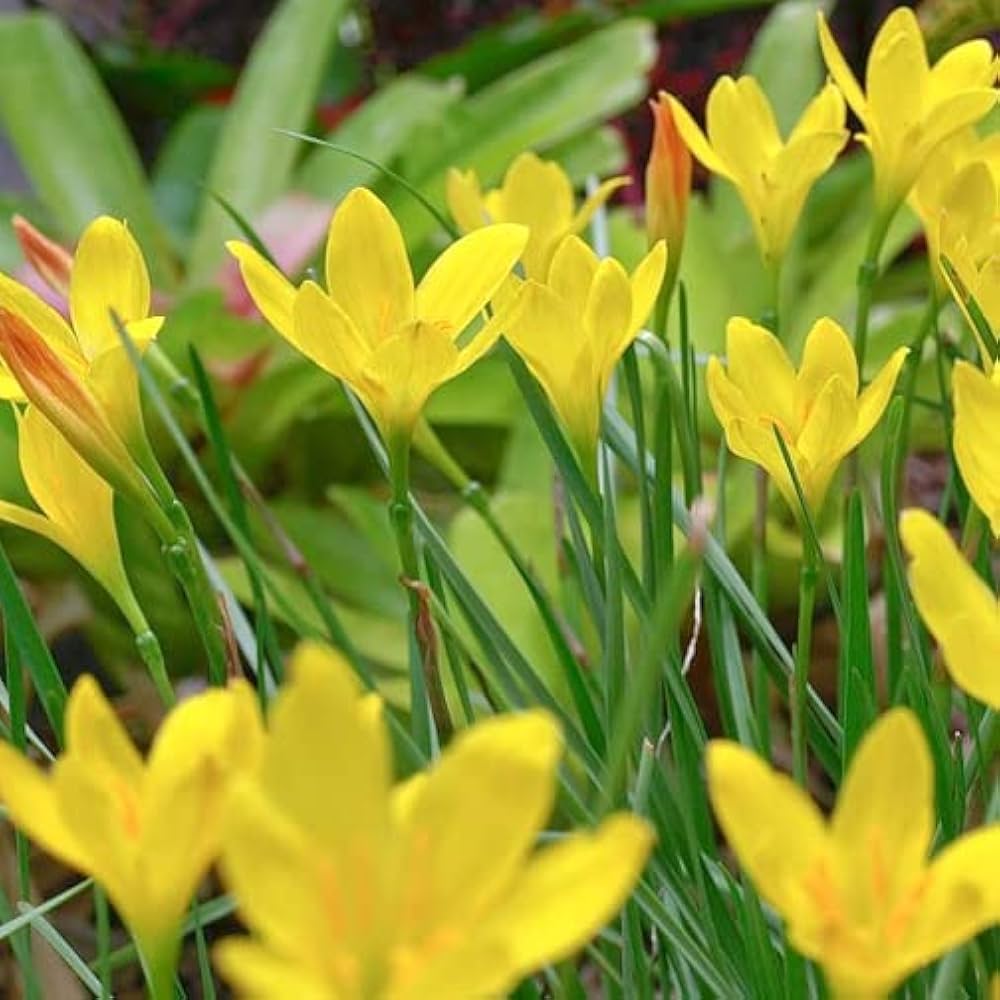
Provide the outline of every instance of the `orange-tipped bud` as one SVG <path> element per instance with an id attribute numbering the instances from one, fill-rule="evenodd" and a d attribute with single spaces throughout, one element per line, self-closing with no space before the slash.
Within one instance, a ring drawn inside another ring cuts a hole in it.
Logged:
<path id="1" fill-rule="evenodd" d="M 11 219 L 14 232 L 26 260 L 53 291 L 65 300 L 69 298 L 70 276 L 73 258 L 67 250 L 43 234 L 26 219 L 18 214 Z"/>
<path id="2" fill-rule="evenodd" d="M 663 238 L 667 243 L 669 260 L 663 287 L 668 295 L 674 283 L 681 256 L 691 184 L 692 164 L 691 155 L 677 128 L 667 96 L 662 90 L 649 104 L 654 116 L 654 131 L 653 142 L 645 177 L 647 235 L 650 247 Z"/>
<path id="3" fill-rule="evenodd" d="M 28 399 L 59 431 L 76 452 L 103 478 L 114 488 L 136 502 L 148 513 L 159 511 L 146 480 L 121 438 L 114 429 L 104 408 L 82 376 L 64 357 L 60 356 L 30 324 L 13 312 L 0 308 L 0 355 Z"/>

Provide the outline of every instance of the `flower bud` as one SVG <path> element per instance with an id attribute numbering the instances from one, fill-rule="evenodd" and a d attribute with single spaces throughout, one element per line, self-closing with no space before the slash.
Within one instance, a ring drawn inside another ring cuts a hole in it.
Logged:
<path id="1" fill-rule="evenodd" d="M 46 236 L 33 226 L 31 222 L 19 215 L 12 217 L 12 226 L 24 257 L 44 282 L 59 296 L 66 301 L 69 297 L 70 277 L 72 265 L 72 256 L 66 249 Z"/>

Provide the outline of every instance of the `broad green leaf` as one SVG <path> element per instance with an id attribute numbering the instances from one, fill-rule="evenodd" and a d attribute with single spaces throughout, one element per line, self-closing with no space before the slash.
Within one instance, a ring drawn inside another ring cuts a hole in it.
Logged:
<path id="1" fill-rule="evenodd" d="M 324 137 L 328 141 L 364 155 L 387 165 L 396 159 L 418 127 L 435 124 L 443 112 L 461 97 L 461 88 L 457 81 L 443 83 L 406 73 L 375 92 L 352 114 Z M 380 173 L 373 167 L 328 149 L 318 148 L 308 154 L 295 177 L 295 188 L 332 201 L 337 200 L 352 187 L 371 184 L 380 179 Z"/>
<path id="2" fill-rule="evenodd" d="M 250 55 L 229 110 L 207 180 L 207 187 L 219 193 L 250 219 L 286 190 L 300 149 L 296 143 L 274 131 L 279 128 L 301 130 L 308 125 L 344 5 L 344 0 L 285 0 L 274 13 Z M 204 197 L 188 263 L 187 281 L 193 285 L 208 283 L 224 256 L 224 240 L 237 235 L 234 225 L 218 205 Z"/>
<path id="3" fill-rule="evenodd" d="M 159 223 L 139 157 L 122 120 L 97 75 L 78 43 L 56 17 L 43 13 L 0 16 L 0 120 L 35 191 L 60 229 L 57 235 L 72 241 L 95 216 L 105 212 L 127 220 L 147 256 L 155 283 L 169 285 L 175 276 L 166 234 Z"/>

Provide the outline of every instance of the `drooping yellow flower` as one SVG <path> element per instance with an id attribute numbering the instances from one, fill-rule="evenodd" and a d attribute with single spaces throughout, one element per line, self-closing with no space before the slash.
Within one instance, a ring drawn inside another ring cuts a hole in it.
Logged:
<path id="1" fill-rule="evenodd" d="M 1000 425 L 1000 367 L 994 367 L 992 375 L 988 376 L 971 364 L 959 360 L 952 370 L 954 418 L 953 444 L 957 463 L 963 479 L 975 503 L 988 516 L 994 536 L 1000 536 Z"/>
<path id="2" fill-rule="evenodd" d="M 649 101 L 654 117 L 654 131 L 650 156 L 646 168 L 645 210 L 648 243 L 651 247 L 661 240 L 665 240 L 668 250 L 668 260 L 664 286 L 668 293 L 673 287 L 681 259 L 691 187 L 692 162 L 690 153 L 680 134 L 666 93 L 661 91 L 655 101 Z"/>
<path id="3" fill-rule="evenodd" d="M 114 600 L 137 635 L 146 631 L 148 626 L 134 594 L 123 565 L 114 515 L 112 488 L 77 453 L 39 410 L 30 405 L 18 419 L 19 464 L 27 489 L 42 513 L 0 499 L 0 520 L 28 530 L 48 539 L 71 555 L 103 586 Z"/>
<path id="4" fill-rule="evenodd" d="M 770 102 L 755 78 L 746 75 L 737 80 L 725 75 L 713 86 L 706 108 L 707 136 L 680 102 L 669 97 L 678 129 L 694 155 L 706 168 L 733 183 L 747 209 L 765 262 L 772 266 L 780 262 L 788 246 L 808 194 L 815 182 L 831 165 L 847 141 L 844 100 L 837 88 L 828 84 L 808 105 L 786 141 L 781 138 Z"/>
<path id="5" fill-rule="evenodd" d="M 459 736 L 430 770 L 393 787 L 389 739 L 377 699 L 361 697 L 349 669 L 326 649 L 306 644 L 293 657 L 289 682 L 274 701 L 259 778 L 245 780 L 234 790 L 222 862 L 223 875 L 253 936 L 224 940 L 215 951 L 216 962 L 239 996 L 349 997 L 452 1000 L 505 995 L 526 973 L 575 953 L 617 911 L 638 878 L 651 846 L 652 832 L 644 821 L 625 813 L 612 816 L 593 832 L 569 834 L 557 844 L 535 851 L 535 841 L 551 811 L 562 742 L 557 724 L 540 710 L 483 721 Z"/>
<path id="6" fill-rule="evenodd" d="M 728 447 L 736 454 L 765 468 L 795 512 L 801 510 L 795 488 L 773 431 L 777 427 L 786 445 L 807 502 L 814 511 L 821 505 L 832 478 L 842 459 L 868 436 L 885 410 L 908 349 L 900 347 L 866 388 L 860 392 L 856 358 L 848 336 L 839 325 L 827 317 L 816 322 L 807 336 L 801 367 L 796 372 L 782 344 L 770 331 L 738 316 L 728 322 L 726 366 L 716 357 L 709 358 L 707 384 L 710 403 L 724 430 Z"/>
<path id="7" fill-rule="evenodd" d="M 218 851 L 225 799 L 234 775 L 256 766 L 260 754 L 261 728 L 253 691 L 243 682 L 197 694 L 169 712 L 144 763 L 94 679 L 86 675 L 75 684 L 66 707 L 66 747 L 47 775 L 6 742 L 0 742 L 0 797 L 12 821 L 43 849 L 71 867 L 94 878 L 102 886 L 134 936 L 146 962 L 155 998 L 172 996 L 171 982 L 182 920 L 198 884 Z"/>
<path id="8" fill-rule="evenodd" d="M 601 411 L 611 372 L 651 312 L 662 282 L 667 258 L 666 244 L 658 242 L 630 276 L 614 258 L 600 259 L 578 236 L 566 237 L 555 251 L 545 284 L 529 279 L 522 287 L 505 326 L 505 335 L 545 390 L 583 462 L 592 465 L 600 424 Z"/>
<path id="9" fill-rule="evenodd" d="M 60 256 L 56 247 L 22 221 L 15 227 L 28 258 L 56 291 L 68 289 L 68 302 L 72 325 L 29 288 L 0 273 L 0 309 L 15 316 L 33 329 L 63 366 L 84 381 L 135 460 L 149 473 L 154 458 L 145 433 L 139 398 L 138 377 L 117 332 L 112 312 L 117 316 L 140 352 L 146 349 L 162 327 L 163 317 L 149 315 L 151 306 L 150 280 L 141 250 L 124 223 L 103 215 L 94 220 L 83 232 L 66 275 L 66 260 Z M 28 391 L 11 372 L 12 363 L 0 349 L 0 398 L 16 399 L 30 398 Z M 66 432 L 54 414 L 47 414 L 60 430 Z"/>
<path id="10" fill-rule="evenodd" d="M 485 227 L 455 242 L 438 257 L 415 289 L 402 232 L 387 208 L 372 192 L 359 187 L 347 195 L 332 218 L 326 250 L 327 292 L 310 280 L 297 289 L 252 247 L 235 241 L 227 246 L 238 261 L 246 286 L 262 314 L 293 346 L 326 371 L 347 383 L 368 409 L 386 437 L 409 436 L 427 400 L 436 388 L 463 372 L 491 348 L 501 332 L 494 321 L 463 345 L 459 339 L 511 272 L 529 237 L 525 226 L 505 224 Z"/>
<path id="11" fill-rule="evenodd" d="M 921 615 L 938 644 L 949 672 L 958 686 L 995 710 L 1000 710 L 1000 609 L 996 596 L 964 558 L 945 527 L 926 511 L 911 508 L 901 514 L 900 529 L 903 544 L 912 558 L 908 576 L 914 600 Z"/>
<path id="12" fill-rule="evenodd" d="M 946 52 L 933 67 L 929 66 L 925 43 L 914 10 L 899 6 L 887 18 L 879 30 L 868 57 L 864 92 L 840 51 L 822 12 L 818 13 L 820 43 L 828 70 L 865 129 L 857 138 L 868 147 L 874 164 L 876 208 L 881 214 L 888 215 L 905 199 L 932 152 L 946 139 L 984 117 L 997 103 L 997 92 L 992 88 L 998 71 L 991 44 L 984 39 L 969 41 Z"/>
<path id="13" fill-rule="evenodd" d="M 629 183 L 628 177 L 616 177 L 605 181 L 583 203 L 579 209 L 575 209 L 573 187 L 565 172 L 556 162 L 543 160 L 531 151 L 518 156 L 508 168 L 500 187 L 483 193 L 475 170 L 461 171 L 452 167 L 447 176 L 446 193 L 449 210 L 462 232 L 471 232 L 489 223 L 517 223 L 529 226 L 530 236 L 522 257 L 525 276 L 540 281 L 545 280 L 553 254 L 565 235 L 581 233 L 598 209 L 617 190 Z"/>
<path id="14" fill-rule="evenodd" d="M 1000 920 L 1000 824 L 961 836 L 928 861 L 935 828 L 933 766 L 925 738 L 913 713 L 899 707 L 885 714 L 863 738 L 851 763 L 829 823 L 803 790 L 788 777 L 775 771 L 750 750 L 729 741 L 711 741 L 707 754 L 709 791 L 713 807 L 732 850 L 762 897 L 784 917 L 792 945 L 822 966 L 835 996 L 844 1000 L 883 997 L 907 975 Z"/>

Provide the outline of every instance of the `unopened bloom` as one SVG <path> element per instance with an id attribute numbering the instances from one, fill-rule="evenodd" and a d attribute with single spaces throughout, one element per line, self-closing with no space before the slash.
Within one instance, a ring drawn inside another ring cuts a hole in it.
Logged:
<path id="1" fill-rule="evenodd" d="M 555 162 L 541 159 L 534 152 L 525 152 L 518 156 L 508 168 L 500 187 L 483 192 L 475 170 L 461 171 L 452 167 L 447 176 L 446 193 L 449 210 L 462 232 L 470 232 L 489 223 L 517 223 L 529 226 L 530 236 L 522 257 L 526 277 L 544 281 L 556 248 L 566 235 L 580 233 L 598 210 L 617 189 L 630 183 L 626 177 L 616 177 L 605 181 L 576 210 L 572 184 L 564 170 Z"/>
<path id="2" fill-rule="evenodd" d="M 878 720 L 856 749 L 829 822 L 804 791 L 789 778 L 773 770 L 753 752 L 731 741 L 711 741 L 707 754 L 709 791 L 714 810 L 733 852 L 762 897 L 785 918 L 791 943 L 804 955 L 820 963 L 836 998 L 884 997 L 906 976 L 1000 919 L 1000 824 L 962 836 L 928 859 L 935 832 L 933 766 L 926 740 L 914 715 L 908 709 L 895 708 Z"/>
<path id="3" fill-rule="evenodd" d="M 70 284 L 73 259 L 71 254 L 63 247 L 42 233 L 26 219 L 18 214 L 12 218 L 12 227 L 25 259 L 48 286 L 60 297 L 68 300 L 70 292 Z"/>
<path id="4" fill-rule="evenodd" d="M 243 682 L 193 696 L 171 711 L 157 733 L 147 760 L 143 761 L 93 678 L 85 676 L 75 684 L 66 707 L 66 748 L 46 774 L 7 743 L 0 741 L 0 796 L 12 821 L 42 848 L 72 868 L 89 875 L 102 886 L 137 941 L 158 997 L 168 995 L 178 947 L 180 926 L 192 896 L 218 850 L 224 804 L 233 775 L 256 766 L 260 748 L 260 723 L 253 691 Z"/>
<path id="5" fill-rule="evenodd" d="M 646 169 L 645 211 L 648 243 L 652 246 L 664 239 L 668 249 L 668 261 L 664 287 L 669 291 L 673 287 L 681 258 L 691 186 L 692 161 L 690 153 L 679 132 L 667 95 L 661 91 L 655 101 L 649 101 L 654 117 L 654 129 L 651 152 Z"/>
<path id="6" fill-rule="evenodd" d="M 545 390 L 581 458 L 590 465 L 599 434 L 601 412 L 611 372 L 650 314 L 661 286 L 667 258 L 666 244 L 658 242 L 630 276 L 615 258 L 600 259 L 578 236 L 567 236 L 555 251 L 545 284 L 529 279 L 522 287 L 505 326 L 506 337 Z"/>
<path id="7" fill-rule="evenodd" d="M 919 612 L 939 646 L 948 671 L 959 687 L 995 710 L 1000 710 L 1000 609 L 996 595 L 964 558 L 945 527 L 926 511 L 912 508 L 903 512 L 900 521 L 900 532 L 904 546 L 912 558 L 908 574 L 911 592 Z"/>
<path id="8" fill-rule="evenodd" d="M 820 43 L 829 72 L 865 129 L 857 138 L 868 147 L 874 164 L 876 209 L 885 216 L 890 213 L 905 199 L 931 153 L 942 141 L 984 117 L 997 103 L 997 92 L 993 88 L 997 69 L 991 44 L 984 39 L 969 41 L 946 52 L 933 67 L 929 66 L 925 43 L 917 18 L 912 9 L 899 6 L 888 16 L 877 34 L 868 57 L 864 91 L 850 69 L 830 31 L 822 12 L 818 13 Z"/>
<path id="9" fill-rule="evenodd" d="M 529 237 L 525 226 L 504 224 L 486 227 L 455 242 L 438 257 L 415 289 L 402 232 L 387 208 L 372 192 L 359 187 L 346 196 L 332 218 L 326 249 L 327 290 L 308 280 L 298 289 L 249 245 L 231 241 L 227 247 L 239 262 L 244 281 L 262 314 L 291 344 L 326 371 L 347 383 L 365 405 L 386 437 L 409 436 L 427 400 L 436 388 L 463 372 L 491 348 L 502 331 L 494 321 L 461 346 L 460 338 L 511 272 Z"/>
<path id="10" fill-rule="evenodd" d="M 28 490 L 41 512 L 0 500 L 0 520 L 28 530 L 48 539 L 72 556 L 99 582 L 116 602 L 137 635 L 149 629 L 124 569 L 114 514 L 112 488 L 77 453 L 39 410 L 30 406 L 18 420 L 18 453 L 21 472 Z"/>
<path id="11" fill-rule="evenodd" d="M 728 446 L 736 454 L 765 468 L 795 512 L 800 510 L 795 487 L 774 433 L 777 429 L 786 445 L 808 505 L 815 511 L 821 505 L 834 474 L 843 458 L 868 436 L 885 410 L 908 349 L 899 347 L 868 386 L 860 392 L 856 357 L 847 335 L 837 323 L 827 317 L 816 322 L 807 336 L 801 365 L 797 373 L 781 343 L 770 331 L 738 316 L 728 323 L 726 366 L 714 355 L 708 363 L 707 384 L 710 403 L 724 430 Z"/>
<path id="12" fill-rule="evenodd" d="M 612 815 L 593 832 L 568 834 L 557 844 L 535 851 L 535 841 L 552 808 L 562 741 L 557 723 L 540 709 L 483 721 L 458 736 L 430 770 L 393 786 L 390 743 L 377 698 L 361 698 L 350 670 L 326 649 L 307 644 L 293 658 L 289 681 L 273 703 L 261 769 L 233 790 L 221 871 L 253 936 L 224 940 L 215 951 L 216 962 L 239 996 L 358 997 L 398 1000 L 457 1000 L 504 995 L 526 974 L 578 951 L 620 907 L 637 880 L 651 848 L 652 833 L 645 821 L 627 814 Z"/>
<path id="13" fill-rule="evenodd" d="M 829 84 L 810 102 L 786 141 L 781 138 L 770 102 L 755 78 L 746 75 L 737 80 L 725 75 L 713 87 L 706 106 L 706 135 L 679 101 L 669 96 L 676 124 L 692 153 L 706 168 L 733 183 L 748 211 L 765 263 L 776 266 L 785 254 L 809 191 L 820 176 L 828 170 L 847 141 L 844 100 L 837 88 Z"/>
<path id="14" fill-rule="evenodd" d="M 953 443 L 957 463 L 964 482 L 976 504 L 988 517 L 994 536 L 1000 536 L 1000 367 L 994 367 L 991 375 L 987 375 L 973 365 L 959 360 L 952 369 L 954 420 Z"/>

